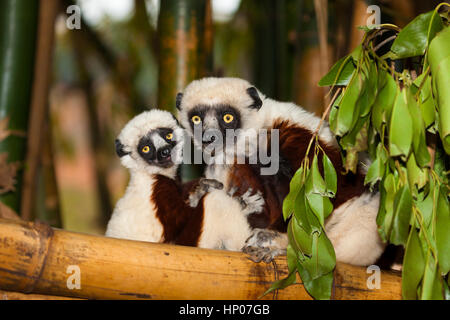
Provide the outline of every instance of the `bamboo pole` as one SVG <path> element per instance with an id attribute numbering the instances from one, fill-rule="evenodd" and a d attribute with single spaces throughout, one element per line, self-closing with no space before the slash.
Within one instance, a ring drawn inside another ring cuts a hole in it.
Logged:
<path id="1" fill-rule="evenodd" d="M 123 240 L 75 233 L 51 228 L 42 223 L 18 222 L 0 219 L 0 289 L 8 291 L 93 299 L 256 299 L 267 290 L 275 279 L 281 279 L 287 275 L 286 257 L 278 257 L 272 264 L 252 263 L 243 253 Z M 370 275 L 366 273 L 366 269 L 338 263 L 335 273 L 335 280 L 332 299 L 401 299 L 400 277 L 397 273 L 381 272 L 381 289 L 367 289 L 367 279 Z M 299 278 L 298 283 L 274 294 L 267 295 L 263 299 L 311 299 L 305 290 Z M 67 285 L 69 278 L 74 275 L 70 268 L 79 268 L 80 289 L 69 289 Z"/>
<path id="2" fill-rule="evenodd" d="M 167 0 L 161 2 L 161 6 L 158 21 L 158 61 L 159 65 L 158 84 L 158 107 L 170 111 L 175 111 L 175 102 L 176 94 L 184 89 L 186 85 L 192 81 L 205 75 L 207 66 L 201 64 L 211 64 L 211 59 L 204 50 L 204 46 L 208 44 L 211 40 L 204 37 L 210 37 L 209 31 L 205 29 L 205 25 L 211 29 L 212 24 L 207 21 L 206 17 L 212 18 L 206 11 L 210 7 L 209 0 L 197 0 L 193 1 L 183 0 Z"/>
<path id="3" fill-rule="evenodd" d="M 62 227 L 62 223 L 60 206 L 59 193 L 55 168 L 55 158 L 53 150 L 53 145 L 51 127 L 50 123 L 47 123 L 43 129 L 44 133 L 44 140 L 41 158 L 41 164 L 39 172 L 38 185 L 36 200 L 36 206 L 34 210 L 35 214 L 33 215 L 39 220 L 44 221 L 53 227 L 60 228 Z"/>
<path id="4" fill-rule="evenodd" d="M 158 65 L 159 69 L 158 76 L 158 91 L 157 108 L 175 112 L 175 101 L 177 93 L 183 90 L 191 81 L 211 74 L 213 66 L 213 56 L 212 52 L 213 46 L 212 13 L 211 0 L 166 0 L 161 2 L 158 22 Z M 182 181 L 188 181 L 201 176 L 203 169 L 201 165 L 189 165 L 185 164 L 181 166 Z"/>
<path id="5" fill-rule="evenodd" d="M 12 132 L 7 138 L 0 142 L 0 154 L 4 152 L 8 154 L 9 163 L 20 162 L 20 167 L 16 179 L 15 190 L 0 195 L 0 201 L 16 212 L 20 212 L 20 200 L 22 184 L 23 162 L 25 157 L 29 110 L 35 51 L 36 28 L 37 24 L 38 1 L 18 0 L 1 0 L 0 5 L 0 119 L 9 118 L 8 130 Z"/>
<path id="6" fill-rule="evenodd" d="M 0 290 L 0 300 L 78 300 L 80 299 L 66 297 L 54 296 L 47 295 L 29 294 Z"/>
<path id="7" fill-rule="evenodd" d="M 32 220 L 36 194 L 38 170 L 40 163 L 45 134 L 43 129 L 48 121 L 48 96 L 51 77 L 51 71 L 54 37 L 54 26 L 60 3 L 58 0 L 41 0 L 39 10 L 38 34 L 37 41 L 35 67 L 29 123 L 29 134 L 27 146 L 26 165 L 26 170 L 24 171 L 22 195 L 21 210 L 21 215 L 24 220 Z"/>

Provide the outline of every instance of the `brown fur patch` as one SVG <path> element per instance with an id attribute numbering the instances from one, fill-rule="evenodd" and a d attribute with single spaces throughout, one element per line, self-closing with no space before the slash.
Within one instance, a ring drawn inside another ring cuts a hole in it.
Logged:
<path id="1" fill-rule="evenodd" d="M 153 192 L 150 200 L 156 205 L 156 215 L 165 229 L 163 235 L 164 243 L 172 243 L 191 246 L 197 246 L 203 223 L 203 198 L 196 208 L 191 208 L 186 202 L 189 188 L 195 187 L 195 180 L 185 186 L 180 185 L 176 180 L 160 175 L 156 175 L 156 179 L 153 185 Z"/>
<path id="2" fill-rule="evenodd" d="M 294 172 L 298 170 L 305 155 L 309 142 L 312 137 L 312 132 L 288 121 L 276 120 L 272 128 L 280 130 L 280 155 L 288 160 Z M 351 173 L 345 174 L 340 151 L 337 147 L 329 145 L 319 139 L 320 145 L 327 155 L 335 167 L 337 175 L 337 191 L 336 196 L 332 201 L 335 209 L 348 200 L 363 193 L 366 189 L 364 186 L 364 175 L 360 173 L 355 174 Z M 323 176 L 322 154 L 319 155 L 319 169 Z M 311 162 L 314 154 L 313 145 L 309 155 Z"/>
<path id="3" fill-rule="evenodd" d="M 249 215 L 248 222 L 252 228 L 266 228 L 275 230 L 285 232 L 287 225 L 284 221 L 282 215 L 282 207 L 283 201 L 289 192 L 289 184 L 293 175 L 299 168 L 307 150 L 308 145 L 312 137 L 311 131 L 285 120 L 276 120 L 271 128 L 279 130 L 280 169 L 277 174 L 264 176 L 260 175 L 260 165 L 240 164 L 236 164 L 231 167 L 228 178 L 228 185 L 230 189 L 234 187 L 237 190 L 234 196 L 242 196 L 250 187 L 255 191 L 260 191 L 265 199 L 265 204 L 263 212 Z M 329 145 L 319 140 L 320 145 L 323 148 L 335 167 L 337 174 L 337 192 L 336 196 L 332 201 L 335 209 L 348 200 L 356 196 L 360 195 L 366 190 L 364 186 L 364 175 L 351 173 L 344 175 L 344 171 L 341 157 L 339 149 Z M 319 169 L 323 175 L 322 155 L 319 158 Z M 310 160 L 313 158 L 314 150 L 310 150 Z M 268 146 L 270 146 L 270 134 L 269 136 Z"/>

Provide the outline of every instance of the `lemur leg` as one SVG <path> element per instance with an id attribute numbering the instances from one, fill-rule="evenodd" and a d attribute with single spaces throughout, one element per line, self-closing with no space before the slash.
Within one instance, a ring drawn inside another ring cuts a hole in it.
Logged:
<path id="1" fill-rule="evenodd" d="M 254 193 L 252 188 L 249 188 L 245 193 L 240 196 L 235 196 L 236 188 L 231 188 L 228 192 L 229 196 L 236 199 L 240 204 L 242 209 L 242 213 L 246 216 L 255 213 L 260 213 L 264 210 L 265 201 L 260 190 Z"/>
<path id="2" fill-rule="evenodd" d="M 337 208 L 325 222 L 325 230 L 327 235 L 334 247 L 337 261 L 354 265 L 365 266 L 375 263 L 384 251 L 386 244 L 382 242 L 378 232 L 378 227 L 376 222 L 379 206 L 379 194 L 365 193 L 359 197 L 351 199 Z"/>
<path id="3" fill-rule="evenodd" d="M 214 179 L 201 178 L 199 181 L 198 185 L 190 192 L 187 202 L 191 208 L 196 208 L 201 198 L 212 189 L 222 190 L 224 185 L 220 182 Z"/>
<path id="4" fill-rule="evenodd" d="M 288 243 L 288 239 L 287 234 L 271 230 L 265 229 L 254 229 L 252 234 L 246 241 L 245 245 L 241 250 L 249 255 L 249 259 L 255 262 L 259 262 L 263 261 L 267 263 L 271 262 L 275 256 L 282 255 L 286 255 L 286 250 Z"/>

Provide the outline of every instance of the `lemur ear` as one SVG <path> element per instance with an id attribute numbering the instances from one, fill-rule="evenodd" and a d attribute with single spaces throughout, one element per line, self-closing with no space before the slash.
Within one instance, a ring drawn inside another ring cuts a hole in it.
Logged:
<path id="1" fill-rule="evenodd" d="M 262 105 L 262 101 L 261 98 L 260 98 L 256 88 L 255 87 L 251 87 L 246 90 L 250 97 L 253 99 L 254 103 L 248 107 L 255 109 L 260 109 Z"/>
<path id="2" fill-rule="evenodd" d="M 183 93 L 179 92 L 176 97 L 176 108 L 179 110 L 181 110 L 181 103 L 183 95 Z"/>
<path id="3" fill-rule="evenodd" d="M 125 152 L 124 150 L 124 146 L 119 139 L 116 139 L 115 142 L 115 146 L 116 152 L 119 157 L 122 157 L 126 155 L 130 154 L 130 152 Z"/>

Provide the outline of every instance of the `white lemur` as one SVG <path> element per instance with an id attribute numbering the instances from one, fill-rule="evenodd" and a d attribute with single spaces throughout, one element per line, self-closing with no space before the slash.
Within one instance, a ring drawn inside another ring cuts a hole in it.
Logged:
<path id="1" fill-rule="evenodd" d="M 167 111 L 151 110 L 136 116 L 122 130 L 116 141 L 116 151 L 122 163 L 130 172 L 130 181 L 124 196 L 118 201 L 107 227 L 106 236 L 152 242 L 161 242 L 209 248 L 226 248 L 232 250 L 240 250 L 242 242 L 250 236 L 251 230 L 245 223 L 245 214 L 236 200 L 229 197 L 221 190 L 222 185 L 215 180 L 201 179 L 182 185 L 178 179 L 177 170 L 181 159 L 184 134 L 173 115 Z M 225 222 L 234 221 L 229 225 Z M 236 224 L 240 228 L 233 228 Z"/>
<path id="2" fill-rule="evenodd" d="M 226 141 L 225 134 L 227 129 L 260 129 L 279 129 L 279 169 L 277 173 L 269 175 L 261 175 L 262 164 L 239 164 L 235 162 L 229 164 L 217 163 L 209 164 L 205 174 L 207 178 L 218 180 L 224 184 L 224 188 L 230 195 L 239 199 L 250 192 L 261 195 L 266 203 L 261 211 L 250 214 L 245 222 L 253 231 L 252 235 L 243 246 L 243 251 L 251 254 L 255 261 L 270 261 L 274 256 L 283 252 L 287 245 L 286 226 L 282 216 L 282 203 L 289 191 L 289 182 L 303 160 L 309 142 L 320 121 L 318 117 L 294 104 L 275 101 L 266 97 L 247 81 L 235 78 L 206 78 L 192 82 L 177 96 L 180 123 L 194 136 L 194 143 L 205 150 L 217 141 Z M 383 251 L 384 246 L 377 232 L 376 218 L 379 204 L 379 196 L 368 192 L 364 186 L 364 174 L 361 170 L 356 174 L 344 174 L 343 166 L 338 145 L 327 124 L 324 123 L 318 135 L 320 144 L 335 166 L 338 176 L 338 187 L 336 196 L 333 200 L 334 211 L 326 221 L 325 228 L 327 234 L 334 246 L 338 261 L 359 265 L 373 264 Z M 214 149 L 214 159 L 221 161 L 226 157 L 227 149 Z M 194 132 L 201 129 L 202 135 L 196 137 Z M 242 133 L 237 132 L 235 140 L 239 140 Z"/>

